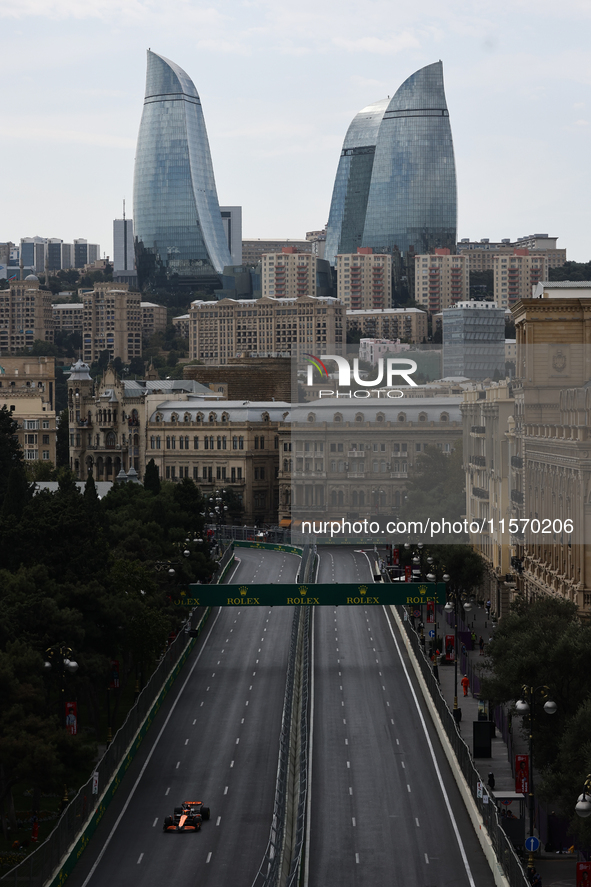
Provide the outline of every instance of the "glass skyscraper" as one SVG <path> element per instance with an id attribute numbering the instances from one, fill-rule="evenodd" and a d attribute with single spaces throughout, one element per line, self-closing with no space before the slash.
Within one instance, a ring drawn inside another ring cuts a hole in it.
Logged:
<path id="1" fill-rule="evenodd" d="M 219 275 L 231 260 L 221 216 L 204 118 L 198 93 L 191 79 L 178 65 L 148 50 L 145 100 L 138 138 L 134 176 L 134 221 L 137 269 L 140 286 L 148 284 L 165 286 L 170 281 L 197 286 L 219 286 Z"/>
<path id="2" fill-rule="evenodd" d="M 362 243 L 367 204 L 372 174 L 377 138 L 381 122 L 390 100 L 385 98 L 365 108 L 356 115 L 347 132 L 338 166 L 328 222 L 324 257 L 334 266 L 337 253 L 354 253 Z"/>
<path id="3" fill-rule="evenodd" d="M 456 252 L 457 205 L 455 164 L 451 131 L 444 90 L 442 63 L 438 62 L 418 70 L 403 83 L 392 99 L 376 103 L 358 114 L 347 133 L 335 182 L 327 232 L 326 256 L 333 264 L 336 253 L 356 252 L 357 246 L 372 247 L 375 252 L 392 253 L 396 246 L 404 255 L 412 245 L 416 253 L 426 253 L 437 246 Z M 358 144 L 348 144 L 362 128 L 362 117 L 372 109 L 376 111 L 370 127 L 375 147 L 372 152 L 369 137 L 364 147 L 367 158 L 365 166 L 357 159 Z"/>

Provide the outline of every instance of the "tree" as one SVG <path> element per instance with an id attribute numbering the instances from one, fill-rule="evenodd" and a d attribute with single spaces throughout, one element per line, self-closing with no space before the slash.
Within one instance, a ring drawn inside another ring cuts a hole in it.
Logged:
<path id="1" fill-rule="evenodd" d="M 69 410 L 66 408 L 59 413 L 56 435 L 56 464 L 58 469 L 69 466 Z"/>
<path id="2" fill-rule="evenodd" d="M 27 477 L 29 481 L 50 481 L 55 480 L 55 467 L 52 462 L 43 460 L 35 460 L 26 463 L 25 468 Z"/>
<path id="3" fill-rule="evenodd" d="M 158 469 L 153 458 L 147 463 L 144 478 L 144 489 L 158 495 L 160 491 L 160 478 Z"/>
<path id="4" fill-rule="evenodd" d="M 409 474 L 405 499 L 400 515 L 402 520 L 425 521 L 436 513 L 451 524 L 460 520 L 465 511 L 465 476 L 462 460 L 462 440 L 457 440 L 451 454 L 446 454 L 437 446 L 428 445 L 422 453 L 418 455 L 415 465 Z M 461 541 L 467 541 L 467 535 L 453 532 L 451 528 L 447 534 L 437 537 L 442 541 L 457 542 L 459 537 Z"/>
<path id="5" fill-rule="evenodd" d="M 482 695 L 494 704 L 511 702 L 521 698 L 523 686 L 536 688 L 546 685 L 551 699 L 557 703 L 557 712 L 547 724 L 540 705 L 535 705 L 535 765 L 548 777 L 561 773 L 560 754 L 563 736 L 571 720 L 577 717 L 580 707 L 591 699 L 591 688 L 587 678 L 589 657 L 591 653 L 591 626 L 581 624 L 578 618 L 576 605 L 564 599 L 544 596 L 532 602 L 520 598 L 501 622 L 487 648 L 486 672 L 482 681 Z M 524 718 L 524 730 L 529 728 L 529 718 Z"/>
<path id="6" fill-rule="evenodd" d="M 27 480 L 26 474 L 23 466 L 19 464 L 12 467 L 10 471 L 6 492 L 2 505 L 1 512 L 2 517 L 7 518 L 19 519 L 27 502 L 32 496 L 32 485 Z"/>
<path id="7" fill-rule="evenodd" d="M 14 420 L 10 411 L 4 405 L 0 410 L 0 504 L 3 500 L 7 489 L 10 472 L 13 466 L 23 466 L 23 456 L 17 436 L 18 428 L 18 423 Z"/>

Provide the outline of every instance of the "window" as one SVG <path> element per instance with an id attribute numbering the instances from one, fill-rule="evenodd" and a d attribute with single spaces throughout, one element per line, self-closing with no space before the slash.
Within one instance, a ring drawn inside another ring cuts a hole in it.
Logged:
<path id="1" fill-rule="evenodd" d="M 193 466 L 193 480 L 196 481 L 199 479 L 199 470 L 198 466 Z"/>
<path id="2" fill-rule="evenodd" d="M 239 450 L 243 450 L 244 448 L 244 438 L 243 436 L 239 436 L 238 443 L 238 448 Z"/>
<path id="3" fill-rule="evenodd" d="M 274 438 L 274 448 L 277 449 L 279 448 L 279 437 L 276 435 Z"/>
<path id="4" fill-rule="evenodd" d="M 236 480 L 236 469 L 237 468 L 233 467 L 231 469 L 231 482 L 235 482 Z"/>
<path id="5" fill-rule="evenodd" d="M 221 436 L 218 435 L 217 438 L 217 448 L 219 451 L 222 447 L 222 440 Z"/>
<path id="6" fill-rule="evenodd" d="M 262 436 L 260 438 L 260 448 L 261 450 L 265 448 L 265 438 L 266 437 Z"/>
<path id="7" fill-rule="evenodd" d="M 238 448 L 238 438 L 237 436 L 233 436 L 232 441 L 232 449 L 237 450 Z"/>
<path id="8" fill-rule="evenodd" d="M 195 450 L 199 449 L 199 438 L 198 436 L 194 436 L 193 441 L 193 447 Z"/>
<path id="9" fill-rule="evenodd" d="M 265 479 L 265 469 L 266 468 L 262 467 L 260 469 L 260 479 L 263 480 Z"/>
<path id="10" fill-rule="evenodd" d="M 242 467 L 238 466 L 236 470 L 237 472 L 237 480 L 242 480 Z"/>
<path id="11" fill-rule="evenodd" d="M 50 455 L 48 450 L 43 450 L 42 455 L 42 460 L 45 460 L 43 461 L 49 460 L 49 455 Z"/>
<path id="12" fill-rule="evenodd" d="M 257 450 L 259 449 L 259 438 L 260 437 L 256 436 L 254 438 L 254 449 Z"/>

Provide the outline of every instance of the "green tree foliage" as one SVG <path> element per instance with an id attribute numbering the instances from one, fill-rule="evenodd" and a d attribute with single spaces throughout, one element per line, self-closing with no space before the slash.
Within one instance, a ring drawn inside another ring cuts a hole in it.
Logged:
<path id="1" fill-rule="evenodd" d="M 23 466 L 23 455 L 17 438 L 18 424 L 13 418 L 9 410 L 5 406 L 0 409 L 0 503 L 3 502 L 7 489 L 9 476 L 13 467 Z"/>
<path id="2" fill-rule="evenodd" d="M 153 458 L 147 463 L 144 478 L 144 489 L 155 494 L 160 493 L 160 478 L 158 469 Z"/>
<path id="3" fill-rule="evenodd" d="M 12 467 L 9 474 L 7 487 L 0 513 L 2 517 L 11 520 L 19 519 L 27 502 L 32 497 L 32 485 L 28 482 L 25 470 L 23 465 L 19 464 Z"/>
<path id="4" fill-rule="evenodd" d="M 454 450 L 449 454 L 445 454 L 439 447 L 429 445 L 417 457 L 414 467 L 409 473 L 405 500 L 400 513 L 400 519 L 409 521 L 424 521 L 435 514 L 440 518 L 452 523 L 459 520 L 465 512 L 466 505 L 465 494 L 465 475 L 462 465 L 462 440 L 454 442 Z M 450 532 L 438 538 L 442 541 L 457 541 L 458 534 Z"/>
<path id="5" fill-rule="evenodd" d="M 548 696 L 557 704 L 557 713 L 549 717 L 543 710 L 543 699 L 538 696 L 533 708 L 534 750 L 534 765 L 542 773 L 537 785 L 546 797 L 562 799 L 562 812 L 570 816 L 587 775 L 591 770 L 591 744 L 588 731 L 591 726 L 591 686 L 588 680 L 588 665 L 591 652 L 591 626 L 580 624 L 575 603 L 545 595 L 532 603 L 519 598 L 508 615 L 503 618 L 487 648 L 486 672 L 483 676 L 482 695 L 494 703 L 511 702 L 523 696 L 523 685 L 532 688 L 547 687 Z M 530 718 L 522 718 L 522 729 L 529 734 Z M 514 725 L 521 720 L 514 716 Z"/>
<path id="6" fill-rule="evenodd" d="M 586 281 L 591 280 L 591 261 L 584 263 L 580 263 L 568 260 L 565 264 L 559 267 L 549 268 L 549 281 Z"/>
<path id="7" fill-rule="evenodd" d="M 56 458 L 57 468 L 66 467 L 69 465 L 69 412 L 66 407 L 59 413 L 56 434 Z"/>

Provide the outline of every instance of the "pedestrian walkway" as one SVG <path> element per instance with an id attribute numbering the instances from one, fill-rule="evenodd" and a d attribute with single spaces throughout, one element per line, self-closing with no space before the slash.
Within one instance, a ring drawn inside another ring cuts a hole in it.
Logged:
<path id="1" fill-rule="evenodd" d="M 457 674 L 457 696 L 458 706 L 461 710 L 461 719 L 458 724 L 461 735 L 474 757 L 473 724 L 478 721 L 478 691 L 480 687 L 478 666 L 484 662 L 485 655 L 481 655 L 478 641 L 482 636 L 484 643 L 484 651 L 494 631 L 494 624 L 486 609 L 475 605 L 462 626 Z M 513 754 L 528 754 L 527 742 L 516 725 L 512 732 L 506 731 L 507 743 L 499 729 L 495 729 L 491 744 L 491 758 L 474 758 L 474 762 L 486 786 L 489 772 L 494 773 L 495 790 L 488 789 L 489 793 L 500 798 L 504 792 L 515 792 L 515 782 L 511 760 Z M 575 887 L 577 854 L 549 854 L 542 849 L 535 859 L 536 870 L 540 873 L 543 887 Z M 455 690 L 454 664 L 439 664 L 440 689 L 449 707 L 453 711 Z M 438 606 L 438 636 L 454 633 L 454 617 L 451 613 L 451 623 L 447 624 L 444 609 Z M 461 681 L 465 673 L 469 679 L 468 695 L 464 697 Z M 470 632 L 474 632 L 476 639 L 473 650 L 470 641 Z M 462 642 L 467 652 L 462 654 Z M 427 623 L 426 629 L 433 627 Z"/>

